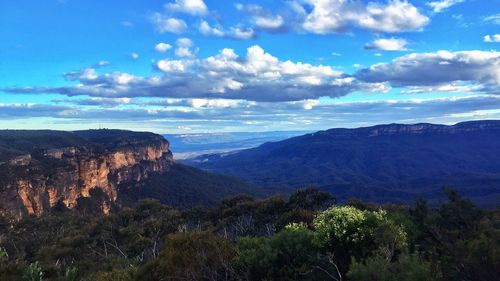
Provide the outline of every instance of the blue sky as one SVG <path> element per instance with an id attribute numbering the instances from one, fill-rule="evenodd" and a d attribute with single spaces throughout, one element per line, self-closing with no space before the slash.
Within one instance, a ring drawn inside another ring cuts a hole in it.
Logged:
<path id="1" fill-rule="evenodd" d="M 153 131 L 161 133 L 232 131 L 315 130 L 337 127 L 354 127 L 384 123 L 414 123 L 418 122 L 451 123 L 467 120 L 500 118 L 500 15 L 500 2 L 496 0 L 386 0 L 360 1 L 336 0 L 242 1 L 180 0 L 148 1 L 19 0 L 0 2 L 0 129 L 83 129 L 103 127 Z"/>

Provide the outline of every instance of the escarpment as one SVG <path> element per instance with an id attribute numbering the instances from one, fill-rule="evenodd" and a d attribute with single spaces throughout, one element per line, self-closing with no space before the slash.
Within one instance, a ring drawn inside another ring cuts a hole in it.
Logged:
<path id="1" fill-rule="evenodd" d="M 150 133 L 139 133 L 115 130 L 92 130 L 88 131 L 65 132 L 45 131 L 0 131 L 0 212 L 6 212 L 16 216 L 27 214 L 39 215 L 49 210 L 59 202 L 70 208 L 74 208 L 78 203 L 79 198 L 89 197 L 93 189 L 100 189 L 105 198 L 104 202 L 101 207 L 103 212 L 108 212 L 111 204 L 116 201 L 120 184 L 138 182 L 148 177 L 153 173 L 166 173 L 173 162 L 168 141 L 158 135 Z"/>

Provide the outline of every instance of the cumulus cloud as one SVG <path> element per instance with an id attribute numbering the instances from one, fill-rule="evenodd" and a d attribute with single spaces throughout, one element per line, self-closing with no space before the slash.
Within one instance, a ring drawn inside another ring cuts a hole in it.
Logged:
<path id="1" fill-rule="evenodd" d="M 306 32 L 320 34 L 340 33 L 356 28 L 374 32 L 397 33 L 415 31 L 421 31 L 430 21 L 428 17 L 423 14 L 414 6 L 405 0 L 390 0 L 386 3 L 336 0 L 287 0 L 287 5 L 274 12 L 262 6 L 254 4 L 236 4 L 235 8 L 249 17 L 246 21 L 247 26 L 243 28 L 241 24 L 228 30 L 220 25 L 211 25 L 203 20 L 199 26 L 199 32 L 206 36 L 210 36 L 243 39 L 250 39 L 256 37 L 259 32 L 268 32 L 272 33 L 293 31 L 301 33 Z"/>
<path id="2" fill-rule="evenodd" d="M 432 86 L 460 81 L 475 83 L 482 83 L 486 85 L 492 85 L 497 88 L 500 84 L 500 52 L 492 51 L 479 51 L 462 51 L 458 52 L 440 51 L 432 53 L 413 53 L 397 58 L 390 62 L 386 63 L 379 63 L 358 71 L 354 76 L 362 81 L 369 82 L 388 82 L 394 86 Z"/>
<path id="3" fill-rule="evenodd" d="M 85 68 L 83 69 L 66 73 L 63 75 L 66 81 L 74 81 L 78 80 L 83 81 L 91 81 L 96 79 L 99 77 L 97 73 L 95 68 Z"/>
<path id="4" fill-rule="evenodd" d="M 251 21 L 253 25 L 256 29 L 274 32 L 285 31 L 285 20 L 283 16 L 278 14 L 275 14 L 259 5 L 251 4 L 236 4 L 236 9 L 240 11 L 244 12 L 251 16 Z"/>
<path id="5" fill-rule="evenodd" d="M 140 55 L 137 53 L 133 52 L 129 54 L 129 56 L 132 60 L 136 60 L 139 59 Z"/>
<path id="6" fill-rule="evenodd" d="M 255 17 L 255 26 L 261 29 L 270 30 L 277 30 L 281 29 L 284 25 L 284 20 L 282 16 L 278 15 L 274 16 L 268 16 L 270 17 L 265 16 L 261 16 Z"/>
<path id="7" fill-rule="evenodd" d="M 167 51 L 173 47 L 169 44 L 161 42 L 161 43 L 156 44 L 154 49 L 158 52 L 163 53 Z"/>
<path id="8" fill-rule="evenodd" d="M 192 51 L 194 47 L 192 41 L 186 38 L 182 38 L 177 41 L 176 54 L 181 58 L 176 60 L 165 59 L 156 62 L 156 68 L 163 72 L 162 76 L 143 77 L 121 72 L 98 74 L 95 69 L 88 69 L 66 74 L 66 80 L 78 82 L 76 85 L 52 88 L 48 87 L 16 88 L 3 89 L 12 93 L 44 93 L 48 92 L 74 96 L 85 95 L 93 97 L 103 97 L 114 98 L 129 97 L 211 98 L 242 99 L 253 101 L 293 101 L 309 99 L 316 99 L 320 97 L 339 97 L 355 91 L 366 92 L 385 92 L 389 90 L 385 83 L 371 83 L 361 82 L 346 74 L 336 70 L 329 66 L 315 65 L 300 62 L 282 61 L 268 53 L 258 46 L 253 46 L 247 49 L 246 56 L 240 57 L 231 49 L 223 49 L 216 55 L 201 59 L 195 58 Z"/>
<path id="9" fill-rule="evenodd" d="M 214 27 L 210 26 L 208 22 L 203 20 L 200 24 L 199 26 L 199 30 L 202 35 L 207 36 L 224 37 L 226 34 L 222 27 L 218 26 Z"/>
<path id="10" fill-rule="evenodd" d="M 443 92 L 500 94 L 500 53 L 492 51 L 467 51 L 455 52 L 441 51 L 433 53 L 414 53 L 399 57 L 389 62 L 381 63 L 357 70 L 352 76 L 328 66 L 281 60 L 256 45 L 248 48 L 245 55 L 240 56 L 234 50 L 226 48 L 215 55 L 204 58 L 196 58 L 194 42 L 187 38 L 180 38 L 176 43 L 178 59 L 163 59 L 154 63 L 159 75 L 143 77 L 123 72 L 102 73 L 93 67 L 66 73 L 63 77 L 74 84 L 61 87 L 30 87 L 24 88 L 14 87 L 1 90 L 10 93 L 56 93 L 68 96 L 88 96 L 96 98 L 159 98 L 191 100 L 199 99 L 196 104 L 208 107 L 223 104 L 234 105 L 234 103 L 219 100 L 241 100 L 252 102 L 293 102 L 317 100 L 321 97 L 340 97 L 354 92 L 371 93 L 385 93 L 393 87 L 403 87 L 403 93 Z M 311 109 L 320 106 L 308 101 L 302 108 Z M 214 103 L 203 100 L 218 100 Z"/>
<path id="11" fill-rule="evenodd" d="M 245 28 L 238 26 L 231 27 L 227 30 L 219 24 L 212 26 L 206 21 L 202 21 L 199 26 L 199 31 L 202 35 L 207 36 L 226 38 L 241 40 L 246 40 L 255 38 L 257 34 L 252 28 Z"/>
<path id="12" fill-rule="evenodd" d="M 464 2 L 466 0 L 439 0 L 441 1 L 437 1 L 427 2 L 426 5 L 432 8 L 435 13 L 439 13 L 444 11 L 450 7 L 457 4 Z"/>
<path id="13" fill-rule="evenodd" d="M 413 31 L 419 31 L 430 22 L 428 17 L 420 13 L 416 7 L 406 1 L 395 0 L 391 0 L 386 4 L 371 2 L 367 4 L 356 1 L 326 0 L 305 0 L 306 5 L 312 8 L 310 13 L 306 13 L 306 9 L 300 10 L 300 5 L 295 5 L 295 10 L 306 14 L 303 24 L 304 30 L 314 33 L 323 34 L 343 32 L 354 27 L 376 32 L 395 33 Z"/>
<path id="14" fill-rule="evenodd" d="M 175 2 L 173 3 L 168 3 L 164 6 L 168 11 L 175 12 L 179 12 L 188 14 L 193 15 L 204 15 L 208 13 L 208 9 L 206 5 L 203 0 L 175 0 Z"/>
<path id="15" fill-rule="evenodd" d="M 245 28 L 237 26 L 235 27 L 231 27 L 230 29 L 229 36 L 230 38 L 239 39 L 244 39 L 244 40 L 248 39 L 252 39 L 256 37 L 256 34 L 252 28 Z"/>
<path id="16" fill-rule="evenodd" d="M 158 31 L 158 32 L 163 33 L 167 33 L 166 32 L 179 34 L 184 32 L 186 31 L 188 27 L 185 21 L 184 20 L 172 17 L 168 17 L 159 13 L 155 13 L 152 18 L 152 21 Z"/>
<path id="17" fill-rule="evenodd" d="M 493 35 L 488 35 L 484 36 L 483 41 L 489 43 L 498 42 L 496 43 L 500 42 L 500 34 L 495 34 Z"/>
<path id="18" fill-rule="evenodd" d="M 195 49 L 194 48 L 194 44 L 192 40 L 188 38 L 178 38 L 176 42 L 177 48 L 176 46 L 175 52 L 176 56 L 183 58 L 194 58 L 196 54 L 197 50 Z"/>
<path id="19" fill-rule="evenodd" d="M 365 49 L 383 50 L 388 51 L 403 51 L 407 50 L 406 45 L 409 43 L 404 39 L 391 38 L 389 39 L 377 39 L 365 45 Z"/>

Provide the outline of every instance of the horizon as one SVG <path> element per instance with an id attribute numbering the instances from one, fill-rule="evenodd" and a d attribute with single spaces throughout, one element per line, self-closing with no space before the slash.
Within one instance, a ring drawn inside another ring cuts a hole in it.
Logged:
<path id="1" fill-rule="evenodd" d="M 364 126 L 346 127 L 333 127 L 317 130 L 284 130 L 262 131 L 233 131 L 211 132 L 206 132 L 202 131 L 198 132 L 192 132 L 172 133 L 168 132 L 166 133 L 150 131 L 138 130 L 123 129 L 115 128 L 108 128 L 104 127 L 100 128 L 92 128 L 72 130 L 62 130 L 45 128 L 35 129 L 0 129 L 0 131 L 55 131 L 70 132 L 75 131 L 98 130 L 119 130 L 123 131 L 144 132 L 148 132 L 153 133 L 164 136 L 169 135 L 175 136 L 190 135 L 212 135 L 235 134 L 248 134 L 271 133 L 291 133 L 308 134 L 317 132 L 321 131 L 325 131 L 337 129 L 358 129 L 374 127 L 378 126 L 401 125 L 409 126 L 422 124 L 435 125 L 450 126 L 454 126 L 462 123 L 479 122 L 500 122 L 500 119 L 478 119 L 476 120 L 466 120 L 458 122 L 446 123 L 430 123 L 426 122 L 408 123 L 383 123 Z"/>
<path id="2" fill-rule="evenodd" d="M 27 129 L 78 130 L 103 127 L 170 134 L 294 131 L 317 131 L 335 128 L 354 128 L 393 123 L 412 124 L 420 123 L 447 124 L 488 119 L 500 119 L 500 9 L 490 0 L 381 0 L 365 1 L 311 0 L 289 1 L 241 1 L 237 2 L 204 0 L 105 1 L 54 0 L 41 2 L 22 1 L 2 1 L 0 8 L 0 129 Z"/>

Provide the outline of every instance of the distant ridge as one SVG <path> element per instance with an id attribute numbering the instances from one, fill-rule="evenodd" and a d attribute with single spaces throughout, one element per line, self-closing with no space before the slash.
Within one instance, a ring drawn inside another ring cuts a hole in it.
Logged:
<path id="1" fill-rule="evenodd" d="M 208 170 L 239 177 L 259 185 L 278 187 L 300 187 L 312 185 L 331 191 L 343 199 L 354 196 L 367 200 L 389 202 L 411 201 L 420 196 L 434 198 L 445 184 L 451 186 L 483 205 L 496 205 L 500 198 L 500 120 L 485 120 L 458 123 L 454 125 L 440 125 L 424 123 L 406 125 L 402 124 L 391 124 L 351 129 L 330 129 L 300 136 L 277 142 L 266 143 L 258 147 L 226 155 L 206 155 L 194 159 L 189 163 Z"/>

